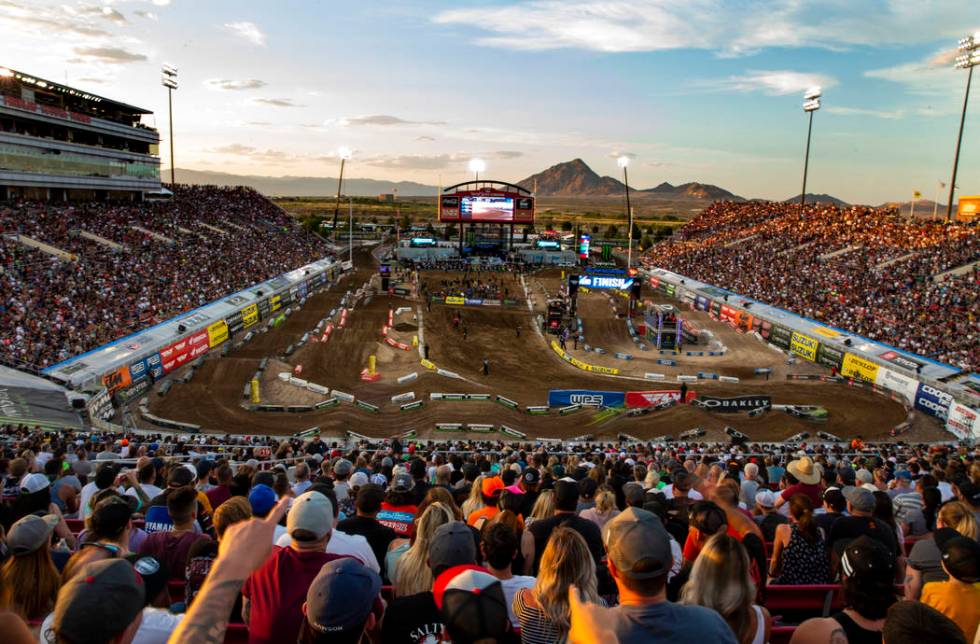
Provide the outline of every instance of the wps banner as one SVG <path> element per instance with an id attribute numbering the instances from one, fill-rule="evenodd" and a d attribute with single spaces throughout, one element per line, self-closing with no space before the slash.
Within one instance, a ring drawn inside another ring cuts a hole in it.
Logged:
<path id="1" fill-rule="evenodd" d="M 668 402 L 680 402 L 680 390 L 661 390 L 659 391 L 634 391 L 626 392 L 625 397 L 625 403 L 627 408 L 640 408 L 655 407 Z M 697 394 L 692 391 L 687 391 L 687 402 L 695 399 Z"/>
<path id="2" fill-rule="evenodd" d="M 845 353 L 841 368 L 841 374 L 856 379 L 872 383 L 876 382 L 879 366 L 875 363 L 871 362 L 851 353 Z"/>
<path id="3" fill-rule="evenodd" d="M 227 340 L 229 336 L 229 331 L 227 323 L 223 320 L 207 326 L 208 342 L 210 348 L 214 348 Z"/>
<path id="4" fill-rule="evenodd" d="M 719 398 L 702 395 L 699 399 L 699 405 L 711 411 L 726 413 L 731 413 L 771 407 L 771 397 L 767 396 L 742 396 L 730 398 Z"/>
<path id="5" fill-rule="evenodd" d="M 917 390 L 914 403 L 915 408 L 919 410 L 944 420 L 948 419 L 950 407 L 954 401 L 951 395 L 944 392 L 924 383 L 920 383 Z"/>
<path id="6" fill-rule="evenodd" d="M 960 439 L 980 437 L 980 417 L 976 411 L 964 405 L 954 402 L 949 409 L 946 428 Z"/>
<path id="7" fill-rule="evenodd" d="M 814 363 L 817 358 L 817 352 L 820 342 L 799 332 L 793 332 L 791 336 L 790 348 L 791 352 L 804 358 Z"/>
<path id="8" fill-rule="evenodd" d="M 621 407 L 625 405 L 626 394 L 622 392 L 583 390 L 549 390 L 548 406 L 565 406 L 575 404 L 590 406 Z"/>
<path id="9" fill-rule="evenodd" d="M 879 386 L 899 394 L 903 396 L 909 403 L 914 403 L 919 383 L 914 379 L 887 368 L 879 367 L 876 378 L 875 384 Z"/>

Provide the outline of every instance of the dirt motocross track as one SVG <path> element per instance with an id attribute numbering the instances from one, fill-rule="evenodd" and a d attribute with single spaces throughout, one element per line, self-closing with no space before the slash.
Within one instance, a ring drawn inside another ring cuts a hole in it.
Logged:
<path id="1" fill-rule="evenodd" d="M 750 335 L 740 334 L 700 312 L 681 311 L 682 316 L 711 331 L 728 350 L 723 357 L 662 356 L 654 349 L 641 352 L 630 338 L 623 315 L 627 300 L 601 292 L 582 293 L 578 301 L 586 344 L 607 349 L 602 356 L 567 342 L 569 353 L 585 363 L 622 369 L 618 377 L 583 371 L 563 360 L 549 345 L 555 337 L 538 331 L 536 316 L 544 311 L 546 295 L 556 293 L 562 277 L 557 269 L 527 275 L 533 310 L 529 310 L 518 275 L 497 274 L 521 303 L 510 307 L 428 305 L 416 296 L 374 295 L 358 302 L 349 313 L 345 328 L 335 328 L 326 342 L 311 341 L 287 358 L 282 353 L 340 305 L 343 295 L 377 279 L 376 262 L 366 250 L 355 254 L 355 270 L 328 290 L 315 295 L 277 327 L 256 335 L 249 343 L 223 357 L 209 356 L 189 384 L 176 383 L 165 397 L 150 393 L 150 412 L 164 418 L 200 425 L 204 431 L 239 434 L 289 434 L 317 426 L 329 435 L 341 436 L 347 430 L 373 437 L 388 437 L 416 429 L 420 437 L 445 438 L 487 435 L 435 432 L 435 423 L 482 423 L 508 426 L 532 437 L 569 438 L 590 434 L 597 438 L 614 439 L 620 432 L 646 440 L 700 427 L 707 431 L 702 440 L 728 440 L 723 428 L 731 426 L 755 441 L 779 441 L 801 432 L 826 431 L 843 438 L 887 439 L 890 429 L 907 419 L 903 406 L 879 394 L 841 384 L 785 380 L 786 374 L 814 374 L 828 371 L 805 361 L 787 366 L 787 358 Z M 830 411 L 826 422 L 811 422 L 774 409 L 752 419 L 744 413 L 716 413 L 694 406 L 678 406 L 637 417 L 585 408 L 569 415 L 531 415 L 523 410 L 528 405 L 547 405 L 550 389 L 581 389 L 611 391 L 677 390 L 676 375 L 703 371 L 740 377 L 739 384 L 707 380 L 689 383 L 690 390 L 713 396 L 770 395 L 774 404 L 818 405 Z M 261 382 L 262 404 L 311 405 L 327 397 L 279 381 L 278 374 L 302 365 L 302 379 L 343 392 L 380 408 L 376 414 L 345 402 L 328 409 L 300 413 L 252 412 L 242 391 L 264 358 L 271 359 Z M 944 440 L 948 437 L 934 420 L 914 412 L 912 427 L 900 437 L 904 440 Z M 420 350 L 411 347 L 420 330 L 434 365 L 459 376 L 452 379 L 420 365 Z M 491 393 L 491 401 L 430 401 L 431 393 Z M 409 306 L 411 310 L 395 316 L 388 337 L 409 347 L 407 351 L 385 344 L 381 333 L 390 311 Z M 423 408 L 404 412 L 390 398 L 410 391 Z M 448 273 L 422 272 L 421 279 L 435 292 Z M 360 375 L 375 354 L 379 380 L 365 383 Z M 518 402 L 518 411 L 493 401 L 495 394 Z M 772 368 L 771 381 L 752 374 L 755 367 Z M 643 378 L 649 372 L 664 374 L 666 381 L 660 383 Z M 417 372 L 416 380 L 399 385 L 397 378 Z M 658 365 L 659 357 L 677 360 L 677 366 Z M 633 360 L 616 359 L 615 352 L 630 352 Z M 483 358 L 489 360 L 489 375 L 482 375 Z M 702 351 L 708 345 L 684 348 Z M 644 291 L 644 300 L 656 300 Z"/>

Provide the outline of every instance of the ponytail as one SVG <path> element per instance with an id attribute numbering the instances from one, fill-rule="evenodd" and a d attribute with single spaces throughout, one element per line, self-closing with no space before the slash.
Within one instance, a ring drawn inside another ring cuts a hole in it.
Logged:
<path id="1" fill-rule="evenodd" d="M 812 544 L 816 542 L 819 538 L 816 524 L 813 518 L 813 510 L 812 503 L 808 496 L 801 494 L 796 494 L 790 500 L 790 513 L 797 523 L 798 532 L 803 536 L 806 541 Z"/>

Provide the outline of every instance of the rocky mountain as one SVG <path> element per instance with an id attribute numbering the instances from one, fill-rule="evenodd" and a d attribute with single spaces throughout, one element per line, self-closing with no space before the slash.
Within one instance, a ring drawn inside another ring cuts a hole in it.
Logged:
<path id="1" fill-rule="evenodd" d="M 519 185 L 542 196 L 606 196 L 622 194 L 625 188 L 624 184 L 617 179 L 607 176 L 601 176 L 596 173 L 581 159 L 577 159 L 557 164 L 543 171 L 518 182 Z"/>
<path id="2" fill-rule="evenodd" d="M 828 203 L 843 207 L 849 206 L 850 204 L 842 200 L 827 194 L 820 194 L 806 193 L 806 203 Z M 800 200 L 800 195 L 797 195 L 786 200 L 782 203 L 798 203 Z"/>
<path id="3" fill-rule="evenodd" d="M 742 198 L 722 188 L 709 184 L 704 184 L 697 182 L 690 182 L 674 186 L 666 181 L 653 188 L 639 191 L 640 192 L 661 195 L 668 195 L 679 198 L 714 200 L 729 200 L 742 201 Z"/>
<path id="4" fill-rule="evenodd" d="M 337 177 L 316 177 L 286 176 L 278 177 L 230 174 L 218 172 L 194 170 L 177 168 L 175 172 L 177 183 L 217 185 L 243 185 L 251 187 L 266 195 L 273 196 L 327 196 L 337 194 Z M 407 181 L 396 182 L 345 177 L 343 189 L 345 194 L 355 196 L 376 196 L 380 194 L 396 192 L 400 196 L 435 196 L 438 192 L 438 187 Z M 169 181 L 169 168 L 161 171 L 161 176 L 165 181 Z"/>

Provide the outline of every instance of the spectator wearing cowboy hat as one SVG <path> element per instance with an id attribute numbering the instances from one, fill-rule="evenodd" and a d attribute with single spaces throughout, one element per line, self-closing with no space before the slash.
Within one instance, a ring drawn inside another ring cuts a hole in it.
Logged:
<path id="1" fill-rule="evenodd" d="M 775 503 L 774 507 L 778 509 L 792 498 L 795 494 L 803 494 L 809 497 L 813 507 L 820 507 L 822 503 L 822 490 L 820 483 L 822 476 L 821 466 L 813 461 L 810 457 L 804 455 L 788 464 L 786 468 L 786 473 L 790 483 L 780 494 Z"/>

